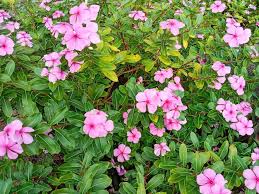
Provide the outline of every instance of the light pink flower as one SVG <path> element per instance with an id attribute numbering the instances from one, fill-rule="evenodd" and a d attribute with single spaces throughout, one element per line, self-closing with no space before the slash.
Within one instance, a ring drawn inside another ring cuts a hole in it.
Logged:
<path id="1" fill-rule="evenodd" d="M 66 22 L 60 22 L 58 23 L 53 27 L 59 32 L 57 33 L 64 34 L 68 31 L 71 30 L 73 30 L 72 26 L 70 26 L 72 25 Z"/>
<path id="2" fill-rule="evenodd" d="M 4 134 L 8 136 L 13 140 L 14 140 L 13 138 L 15 134 L 15 132 L 20 130 L 22 129 L 22 125 L 23 125 L 21 121 L 17 119 L 13 121 L 5 126 L 2 132 Z"/>
<path id="3" fill-rule="evenodd" d="M 210 169 L 205 169 L 201 174 L 197 175 L 196 179 L 197 183 L 199 186 L 200 193 L 205 194 L 213 193 L 213 189 L 215 192 L 215 186 L 217 190 L 218 188 L 224 188 L 224 187 L 227 182 L 221 174 L 216 174 L 216 172 L 214 170 Z"/>
<path id="4" fill-rule="evenodd" d="M 127 132 L 127 141 L 129 142 L 136 143 L 134 144 L 138 143 L 141 137 L 141 133 L 139 132 L 137 128 L 133 128 L 132 130 Z"/>
<path id="5" fill-rule="evenodd" d="M 58 10 L 56 10 L 52 15 L 53 19 L 55 19 L 65 16 L 65 15 L 62 11 Z"/>
<path id="6" fill-rule="evenodd" d="M 180 15 L 184 12 L 180 9 L 179 9 L 175 11 L 174 15 Z"/>
<path id="7" fill-rule="evenodd" d="M 164 118 L 164 122 L 166 129 L 170 131 L 172 130 L 179 131 L 181 128 L 184 123 L 185 125 L 187 121 L 185 120 L 174 119 L 175 118 L 165 116 Z"/>
<path id="8" fill-rule="evenodd" d="M 0 35 L 0 56 L 11 55 L 13 53 L 14 49 L 13 50 L 14 44 L 14 43 L 12 39 L 6 36 L 2 35 Z"/>
<path id="9" fill-rule="evenodd" d="M 52 67 L 60 65 L 62 63 L 60 62 L 61 56 L 58 54 L 60 53 L 54 52 L 51 53 L 46 55 L 45 54 L 43 58 L 45 62 L 45 65 L 48 67 Z"/>
<path id="10" fill-rule="evenodd" d="M 127 171 L 125 170 L 124 166 L 118 166 L 117 165 L 116 170 L 119 176 L 121 176 L 125 175 Z"/>
<path id="11" fill-rule="evenodd" d="M 238 104 L 237 103 L 237 108 L 239 112 L 240 112 L 245 116 L 246 116 L 251 113 L 252 113 L 252 108 L 250 103 L 248 102 L 242 101 L 244 102 L 242 102 Z"/>
<path id="12" fill-rule="evenodd" d="M 106 137 L 108 133 L 109 133 L 114 129 L 114 125 L 112 120 L 108 120 L 107 117 L 108 116 L 105 112 L 97 110 L 98 109 L 94 109 L 90 111 L 86 113 L 85 112 L 85 117 L 83 129 L 85 134 L 89 135 L 92 138 L 102 137 Z"/>
<path id="13" fill-rule="evenodd" d="M 35 130 L 29 127 L 24 127 L 22 128 L 20 130 L 16 130 L 14 135 L 14 139 L 17 143 L 22 144 L 22 143 L 27 144 L 31 144 L 33 141 L 33 137 L 29 134 Z"/>
<path id="14" fill-rule="evenodd" d="M 228 28 L 231 27 L 239 27 L 240 26 L 240 22 L 239 24 L 234 18 L 227 18 L 226 21 L 226 25 Z"/>
<path id="15" fill-rule="evenodd" d="M 129 160 L 131 156 L 130 157 L 131 149 L 129 147 L 123 144 L 120 144 L 114 151 L 114 156 L 117 157 L 117 161 L 120 162 L 124 162 Z"/>
<path id="16" fill-rule="evenodd" d="M 5 29 L 9 30 L 11 33 L 20 28 L 20 24 L 17 22 L 9 22 L 5 25 Z"/>
<path id="17" fill-rule="evenodd" d="M 159 71 L 155 72 L 154 80 L 160 82 L 160 83 L 164 83 L 166 79 L 168 79 L 172 77 L 173 75 L 173 71 L 170 67 L 169 69 L 162 69 Z"/>
<path id="18" fill-rule="evenodd" d="M 253 125 L 252 121 L 247 119 L 247 118 L 242 115 L 238 115 L 237 118 L 237 122 L 234 122 L 229 126 L 233 129 L 237 131 L 238 131 L 238 132 L 241 136 L 248 135 L 252 135 L 254 131 L 253 126 Z"/>
<path id="19" fill-rule="evenodd" d="M 85 18 L 87 18 L 89 13 L 87 9 L 87 5 L 86 7 L 85 3 L 81 3 L 79 6 L 76 6 L 70 9 L 70 17 L 69 19 L 71 24 L 81 24 L 83 23 Z"/>
<path id="20" fill-rule="evenodd" d="M 129 15 L 129 17 L 134 19 L 135 20 L 145 21 L 149 18 L 147 18 L 145 13 L 143 11 L 139 11 L 133 10 L 135 11 L 131 11 Z"/>
<path id="21" fill-rule="evenodd" d="M 20 155 L 23 151 L 22 146 L 16 142 L 15 142 L 9 138 L 7 138 L 9 137 L 1 133 L 0 134 L 0 156 L 5 156 L 7 153 L 8 158 L 12 160 L 16 159 L 18 156 L 19 153 Z"/>
<path id="22" fill-rule="evenodd" d="M 174 81 L 169 82 L 168 87 L 171 91 L 175 91 L 179 90 L 180 91 L 184 91 L 184 89 L 181 84 L 180 81 L 180 77 L 176 76 L 175 78 L 174 76 Z"/>
<path id="23" fill-rule="evenodd" d="M 16 38 L 17 38 L 17 42 L 22 46 L 26 46 L 31 47 L 33 46 L 31 39 L 32 41 L 32 37 L 27 32 L 21 31 L 19 33 L 18 31 Z"/>
<path id="24" fill-rule="evenodd" d="M 68 63 L 69 68 L 69 72 L 72 73 L 78 72 L 80 70 L 81 66 L 84 62 L 82 61 L 72 61 Z"/>
<path id="25" fill-rule="evenodd" d="M 40 4 L 39 6 L 47 11 L 50 11 L 51 7 L 50 9 L 50 6 L 46 5 L 52 1 L 50 0 L 43 0 Z"/>
<path id="26" fill-rule="evenodd" d="M 150 132 L 151 134 L 155 136 L 162 137 L 165 132 L 165 128 L 160 129 L 156 127 L 152 122 L 149 126 Z"/>
<path id="27" fill-rule="evenodd" d="M 49 29 L 53 26 L 53 22 L 51 18 L 47 17 L 43 17 L 43 22 L 46 28 Z"/>
<path id="28" fill-rule="evenodd" d="M 254 166 L 253 169 L 248 169 L 244 170 L 243 175 L 243 176 L 245 179 L 245 186 L 249 189 L 251 190 L 256 189 L 256 192 L 259 193 L 259 166 Z"/>
<path id="29" fill-rule="evenodd" d="M 244 91 L 246 83 L 244 78 L 242 77 L 244 76 L 238 76 L 234 75 L 228 78 L 229 83 L 230 81 L 231 87 L 231 88 L 235 90 L 236 91 L 238 95 L 243 95 L 244 93 Z"/>
<path id="30" fill-rule="evenodd" d="M 213 13 L 223 12 L 226 8 L 226 5 L 219 0 L 215 1 L 210 7 L 210 9 L 211 9 Z"/>
<path id="31" fill-rule="evenodd" d="M 67 78 L 67 73 L 61 70 L 59 67 L 55 66 L 54 67 L 50 69 L 48 74 L 48 78 L 50 82 L 54 83 L 59 80 L 65 80 L 66 76 Z"/>
<path id="32" fill-rule="evenodd" d="M 154 147 L 154 154 L 157 156 L 163 156 L 168 152 L 170 151 L 169 147 L 166 145 L 167 144 L 163 142 L 159 144 L 155 144 Z"/>
<path id="33" fill-rule="evenodd" d="M 230 103 L 226 103 L 225 108 L 222 113 L 223 116 L 227 122 L 231 121 L 232 122 L 236 122 L 237 120 L 237 115 L 238 111 L 237 110 L 237 106 L 234 104 Z"/>
<path id="34" fill-rule="evenodd" d="M 227 104 L 231 103 L 229 102 L 231 101 L 226 101 L 222 98 L 220 98 L 217 102 L 216 110 L 222 113 L 223 111 L 224 109 L 225 111 L 226 105 Z"/>
<path id="35" fill-rule="evenodd" d="M 10 15 L 7 11 L 3 10 L 0 10 L 0 24 L 4 22 L 4 20 L 7 20 L 12 17 Z"/>
<path id="36" fill-rule="evenodd" d="M 157 109 L 160 104 L 160 100 L 159 93 L 157 90 L 153 89 L 147 89 L 143 92 L 139 92 L 136 96 L 137 103 L 136 106 L 140 112 L 145 112 L 147 111 L 152 114 L 156 112 Z"/>
<path id="37" fill-rule="evenodd" d="M 175 19 L 169 19 L 160 23 L 160 27 L 163 29 L 166 29 L 170 30 L 171 33 L 176 36 L 179 34 L 179 29 L 183 28 L 185 25 L 185 24 Z"/>
<path id="38" fill-rule="evenodd" d="M 251 35 L 251 30 L 249 29 L 244 29 L 241 27 L 236 27 L 232 26 L 227 29 L 227 33 L 223 38 L 226 43 L 231 47 L 237 47 L 242 44 L 244 44 L 248 42 Z"/>
<path id="39" fill-rule="evenodd" d="M 212 68 L 213 70 L 217 72 L 218 76 L 225 76 L 231 72 L 231 67 L 227 66 L 223 63 L 219 61 L 217 61 L 213 63 Z"/>
<path id="40" fill-rule="evenodd" d="M 197 34 L 196 37 L 200 39 L 204 39 L 204 35 L 202 34 Z"/>
<path id="41" fill-rule="evenodd" d="M 255 164 L 259 159 L 259 148 L 257 148 L 259 147 L 255 148 L 253 153 L 251 155 L 251 159 L 253 160 L 253 164 Z"/>
<path id="42" fill-rule="evenodd" d="M 124 124 L 127 124 L 128 117 L 129 113 L 131 110 L 132 109 L 128 109 L 127 112 L 123 112 L 123 116 L 122 114 L 124 120 Z"/>

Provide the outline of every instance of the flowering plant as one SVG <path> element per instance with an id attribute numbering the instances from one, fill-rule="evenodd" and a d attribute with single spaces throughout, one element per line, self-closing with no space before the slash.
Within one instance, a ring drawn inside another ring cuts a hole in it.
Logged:
<path id="1" fill-rule="evenodd" d="M 0 188 L 0 194 L 17 193 L 37 193 L 102 194 L 113 193 L 128 194 L 163 193 L 201 194 L 259 193 L 259 134 L 258 123 L 259 111 L 258 91 L 259 75 L 257 39 L 259 33 L 258 26 L 259 19 L 254 5 L 248 1 L 204 1 L 143 0 L 101 1 L 93 0 L 84 2 L 61 0 L 24 1 L 14 0 L 10 1 L 2 0 L 0 4 Z"/>

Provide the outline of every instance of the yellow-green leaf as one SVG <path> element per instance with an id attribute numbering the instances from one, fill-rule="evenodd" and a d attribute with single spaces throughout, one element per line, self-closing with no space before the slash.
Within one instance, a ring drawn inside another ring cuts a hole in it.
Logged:
<path id="1" fill-rule="evenodd" d="M 125 60 L 126 62 L 131 63 L 135 63 L 141 60 L 141 56 L 137 54 L 136 55 L 132 54 L 130 55 L 128 55 Z"/>
<path id="2" fill-rule="evenodd" d="M 162 55 L 158 57 L 160 61 L 166 65 L 170 65 L 171 64 L 171 60 L 169 59 L 165 56 Z"/>
<path id="3" fill-rule="evenodd" d="M 188 41 L 189 40 L 185 39 L 183 41 L 183 47 L 186 48 L 188 47 Z"/>
<path id="4" fill-rule="evenodd" d="M 170 56 L 176 56 L 177 57 L 181 55 L 179 51 L 177 50 L 171 50 L 166 53 Z"/>
<path id="5" fill-rule="evenodd" d="M 115 72 L 113 71 L 102 70 L 103 73 L 106 77 L 115 82 L 118 82 L 118 78 Z"/>

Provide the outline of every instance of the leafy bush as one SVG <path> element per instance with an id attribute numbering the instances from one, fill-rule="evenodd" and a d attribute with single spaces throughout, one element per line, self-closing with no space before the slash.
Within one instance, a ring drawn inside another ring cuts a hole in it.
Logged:
<path id="1" fill-rule="evenodd" d="M 242 193 L 259 193 L 259 178 L 258 119 L 259 115 L 258 100 L 258 81 L 259 74 L 257 42 L 259 33 L 256 7 L 248 1 L 177 1 L 140 0 L 102 1 L 89 0 L 88 4 L 75 1 L 5 1 L 0 2 L 0 109 L 0 164 L 1 168 L 0 193 L 54 193 L 90 193 L 94 194 L 117 193 L 124 194 L 163 193 L 209 193 L 213 194 Z"/>

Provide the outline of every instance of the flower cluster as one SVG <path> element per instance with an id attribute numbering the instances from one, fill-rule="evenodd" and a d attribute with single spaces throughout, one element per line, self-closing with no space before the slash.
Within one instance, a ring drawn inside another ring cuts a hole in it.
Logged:
<path id="1" fill-rule="evenodd" d="M 85 117 L 83 129 L 84 133 L 88 135 L 92 138 L 102 137 L 106 137 L 108 133 L 111 133 L 114 128 L 114 125 L 112 120 L 108 120 L 107 117 L 108 116 L 105 112 L 95 109 L 85 113 Z"/>
<path id="2" fill-rule="evenodd" d="M 0 24 L 4 22 L 4 21 L 9 19 L 10 18 L 11 18 L 10 14 L 6 11 L 4 10 L 0 10 Z"/>
<path id="3" fill-rule="evenodd" d="M 166 29 L 170 30 L 171 33 L 175 36 L 177 36 L 179 33 L 179 29 L 183 28 L 185 25 L 185 24 L 175 19 L 168 19 L 168 20 L 160 22 L 160 26 L 162 29 Z"/>
<path id="4" fill-rule="evenodd" d="M 255 148 L 253 153 L 251 154 L 251 158 L 253 162 L 251 163 L 255 164 L 259 159 L 259 148 L 257 148 L 259 147 Z"/>
<path id="5" fill-rule="evenodd" d="M 170 67 L 169 69 L 162 69 L 159 71 L 155 72 L 154 80 L 160 82 L 160 83 L 164 83 L 166 79 L 170 79 L 173 75 L 173 71 Z"/>
<path id="6" fill-rule="evenodd" d="M 17 38 L 17 42 L 22 46 L 26 46 L 31 47 L 33 46 L 32 41 L 32 37 L 28 33 L 24 31 L 20 31 L 19 33 L 18 31 L 16 38 Z"/>
<path id="7" fill-rule="evenodd" d="M 114 151 L 114 156 L 117 157 L 117 161 L 120 162 L 124 162 L 129 160 L 131 156 L 130 157 L 131 149 L 129 147 L 123 144 L 120 144 Z"/>
<path id="8" fill-rule="evenodd" d="M 14 31 L 17 30 L 20 28 L 20 24 L 17 22 L 10 21 L 7 23 L 6 24 L 4 28 L 10 31 L 10 33 L 16 32 Z"/>
<path id="9" fill-rule="evenodd" d="M 226 23 L 227 29 L 227 33 L 223 38 L 226 43 L 231 47 L 237 47 L 240 45 L 244 44 L 248 42 L 251 35 L 251 30 L 249 29 L 245 29 L 240 26 L 240 23 L 236 22 L 236 20 L 232 18 L 227 18 Z"/>
<path id="10" fill-rule="evenodd" d="M 47 11 L 51 11 L 49 10 L 51 9 L 49 5 L 48 4 L 53 0 L 43 0 L 40 4 L 39 6 Z"/>
<path id="11" fill-rule="evenodd" d="M 243 175 L 243 176 L 245 179 L 245 186 L 249 189 L 254 190 L 252 189 L 256 189 L 256 192 L 259 193 L 259 166 L 254 166 L 253 169 L 248 169 L 244 170 Z"/>
<path id="12" fill-rule="evenodd" d="M 211 9 L 213 13 L 223 12 L 226 8 L 226 5 L 219 0 L 217 0 L 210 6 L 210 10 Z"/>
<path id="13" fill-rule="evenodd" d="M 196 179 L 198 186 L 199 184 L 199 189 L 201 194 L 231 194 L 231 191 L 225 187 L 225 185 L 227 182 L 222 175 L 223 174 L 217 174 L 214 170 L 207 168 L 209 169 L 204 170 L 201 174 L 197 175 Z"/>
<path id="14" fill-rule="evenodd" d="M 133 10 L 135 11 L 131 11 L 129 15 L 129 17 L 134 19 L 135 20 L 145 21 L 149 18 L 147 18 L 145 12 L 141 11 L 139 11 Z"/>
<path id="15" fill-rule="evenodd" d="M 217 103 L 216 110 L 220 112 L 223 116 L 224 118 L 227 122 L 231 122 L 230 127 L 234 130 L 236 130 L 239 134 L 243 136 L 246 135 L 250 135 L 254 132 L 252 120 L 248 120 L 246 116 L 250 113 L 252 112 L 252 110 L 251 105 L 247 102 L 242 102 L 239 104 L 233 104 L 233 103 L 229 101 L 225 101 L 224 99 L 220 98 Z"/>
<path id="16" fill-rule="evenodd" d="M 213 82 L 213 86 L 209 86 L 212 88 L 219 90 L 222 88 L 222 85 L 226 80 L 225 76 L 231 72 L 231 67 L 227 66 L 223 63 L 219 61 L 217 61 L 213 63 L 212 68 L 215 72 L 216 71 L 218 76 L 216 80 L 214 81 Z"/>
<path id="17" fill-rule="evenodd" d="M 229 83 L 230 81 L 231 87 L 231 88 L 235 90 L 236 91 L 238 95 L 243 95 L 244 93 L 245 83 L 246 85 L 245 78 L 244 80 L 243 76 L 240 76 L 234 75 L 228 78 Z"/>
<path id="18" fill-rule="evenodd" d="M 23 127 L 23 123 L 19 120 L 15 120 L 10 123 L 4 127 L 3 131 L 0 132 L 0 156 L 4 156 L 7 154 L 8 159 L 16 159 L 20 153 L 21 154 L 23 151 L 22 144 L 31 144 L 33 141 L 33 137 L 29 134 L 35 130 L 29 127 Z"/>
<path id="19" fill-rule="evenodd" d="M 88 7 L 83 2 L 81 4 L 70 9 L 69 14 L 70 12 L 69 22 L 58 22 L 54 25 L 52 18 L 46 17 L 42 18 L 46 28 L 51 31 L 52 35 L 56 38 L 58 38 L 59 34 L 63 34 L 62 40 L 62 44 L 67 46 L 67 48 L 60 52 L 53 52 L 44 56 L 45 63 L 48 68 L 43 68 L 41 75 L 44 76 L 48 76 L 49 82 L 55 82 L 58 80 L 64 80 L 69 73 L 74 73 L 79 71 L 84 61 L 75 61 L 74 58 L 79 54 L 74 50 L 81 51 L 92 44 L 96 44 L 100 42 L 100 38 L 97 33 L 98 29 L 98 25 L 95 21 L 97 17 L 99 10 L 99 5 L 92 5 Z M 69 71 L 67 72 L 61 70 L 61 67 L 58 66 L 61 65 L 60 59 L 63 55 L 68 63 Z M 56 9 L 52 16 L 54 20 L 55 19 L 64 16 L 64 13 Z"/>

